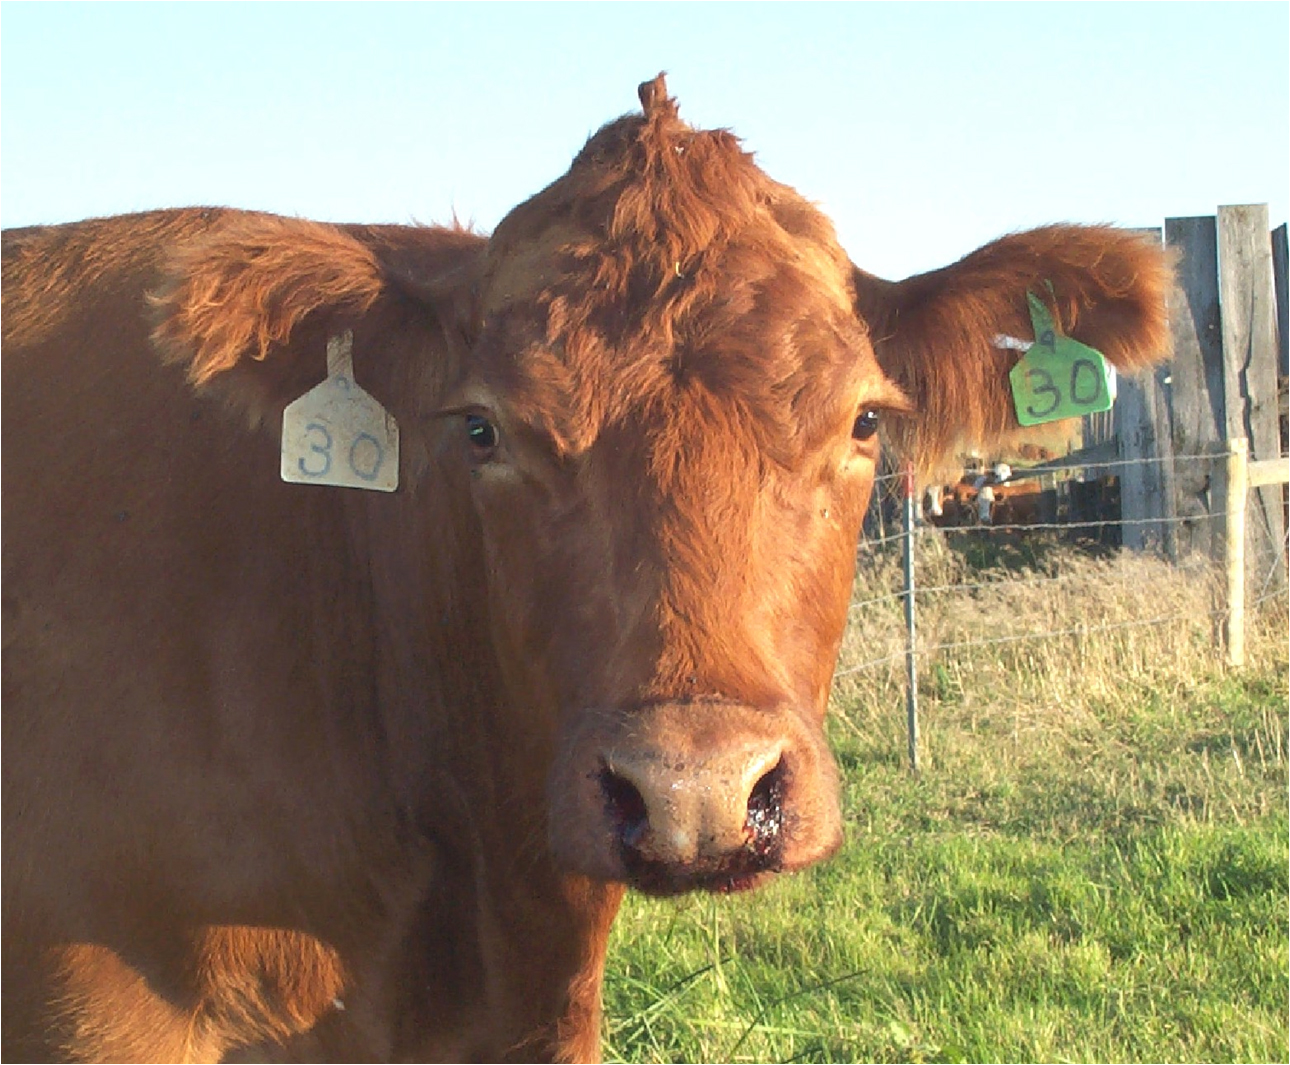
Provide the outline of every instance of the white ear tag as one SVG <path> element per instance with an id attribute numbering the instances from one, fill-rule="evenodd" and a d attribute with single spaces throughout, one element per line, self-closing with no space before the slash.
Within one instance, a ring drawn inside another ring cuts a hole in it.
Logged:
<path id="1" fill-rule="evenodd" d="M 398 488 L 398 426 L 377 400 L 354 383 L 352 360 L 352 333 L 348 331 L 328 339 L 327 354 L 328 378 L 286 407 L 283 414 L 281 453 L 281 478 L 286 482 L 338 486 L 390 492 Z"/>

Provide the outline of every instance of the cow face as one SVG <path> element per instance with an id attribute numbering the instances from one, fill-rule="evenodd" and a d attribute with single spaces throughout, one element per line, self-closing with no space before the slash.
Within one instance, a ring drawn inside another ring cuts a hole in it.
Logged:
<path id="1" fill-rule="evenodd" d="M 732 890 L 751 885 L 767 870 L 804 866 L 831 853 L 841 840 L 836 774 L 820 728 L 847 607 L 855 542 L 874 476 L 881 413 L 907 404 L 878 366 L 866 329 L 855 313 L 850 266 L 826 221 L 791 191 L 766 179 L 726 133 L 697 133 L 682 124 L 656 83 L 643 90 L 646 113 L 608 126 L 589 143 L 566 176 L 507 217 L 492 239 L 480 292 L 479 325 L 465 380 L 447 404 L 484 537 L 496 640 L 505 661 L 524 664 L 516 682 L 559 731 L 549 788 L 551 845 L 560 861 L 576 871 L 663 893 L 698 887 Z"/>
<path id="2" fill-rule="evenodd" d="M 820 728 L 847 607 L 855 541 L 873 480 L 879 420 L 888 444 L 926 470 L 962 446 L 990 446 L 1016 429 L 1007 378 L 1017 356 L 996 338 L 1029 336 L 1028 293 L 1044 299 L 1059 330 L 1099 349 L 1122 371 L 1156 362 L 1168 348 L 1165 300 L 1172 272 L 1156 241 L 1107 227 L 1056 226 L 1006 236 L 948 267 L 891 284 L 851 266 L 824 217 L 791 190 L 766 178 L 728 133 L 695 131 L 681 122 L 660 78 L 641 87 L 644 113 L 614 121 L 589 141 L 566 175 L 509 215 L 489 241 L 461 231 L 329 226 L 256 216 L 229 218 L 174 252 L 157 303 L 156 343 L 202 387 L 218 378 L 254 419 L 294 398 L 318 379 L 323 337 L 347 327 L 374 353 L 364 365 L 371 391 L 393 406 L 409 438 L 411 506 L 471 514 L 472 562 L 440 573 L 471 605 L 487 600 L 490 633 L 476 633 L 476 613 L 457 622 L 492 647 L 486 673 L 501 678 L 505 714 L 523 715 L 524 768 L 543 762 L 551 849 L 564 869 L 660 892 L 744 889 L 768 871 L 801 867 L 830 853 L 840 842 L 836 774 Z M 543 785 L 513 783 L 528 810 Z"/>

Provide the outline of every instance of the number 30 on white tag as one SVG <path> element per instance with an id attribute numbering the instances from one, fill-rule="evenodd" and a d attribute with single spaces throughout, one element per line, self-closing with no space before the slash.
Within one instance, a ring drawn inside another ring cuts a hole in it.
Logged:
<path id="1" fill-rule="evenodd" d="M 286 407 L 283 416 L 280 475 L 285 482 L 328 485 L 391 492 L 398 488 L 398 426 L 377 400 L 354 383 L 352 361 L 352 333 L 347 331 L 328 340 L 328 378 Z"/>

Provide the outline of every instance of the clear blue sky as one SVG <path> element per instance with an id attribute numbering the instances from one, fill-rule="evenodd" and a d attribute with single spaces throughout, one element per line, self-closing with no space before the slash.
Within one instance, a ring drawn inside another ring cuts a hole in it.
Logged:
<path id="1" fill-rule="evenodd" d="M 1285 3 L 1112 4 L 308 4 L 7 4 L 0 5 L 0 221 L 8 227 L 188 203 L 223 204 L 331 220 L 425 222 L 460 217 L 488 230 L 513 206 L 562 172 L 590 132 L 636 106 L 635 85 L 663 69 L 690 123 L 733 128 L 769 173 L 821 203 L 855 262 L 876 273 L 897 277 L 947 263 L 1002 232 L 1059 219 L 1158 227 L 1166 216 L 1212 214 L 1218 204 L 1268 202 L 1274 226 L 1286 219 L 1290 166 L 1290 6 Z"/>

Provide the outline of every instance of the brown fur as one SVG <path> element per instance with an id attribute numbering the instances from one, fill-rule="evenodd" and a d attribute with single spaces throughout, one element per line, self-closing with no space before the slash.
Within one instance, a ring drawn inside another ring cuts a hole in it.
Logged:
<path id="1" fill-rule="evenodd" d="M 335 226 L 221 210 L 165 212 L 6 235 L 4 273 L 4 1049 L 7 1057 L 89 1060 L 584 1060 L 596 1057 L 605 942 L 625 884 L 651 891 L 736 890 L 826 857 L 841 841 L 836 772 L 821 729 L 878 442 L 852 427 L 866 410 L 904 412 L 896 440 L 919 455 L 1009 428 L 992 334 L 1024 334 L 1025 290 L 1051 281 L 1062 323 L 1127 366 L 1153 358 L 1162 335 L 1164 260 L 1133 237 L 1066 226 L 1006 239 L 945 270 L 893 286 L 853 270 L 822 214 L 760 172 L 731 135 L 684 126 L 660 79 L 642 86 L 643 114 L 617 120 L 592 138 L 566 175 L 510 214 L 490 240 L 457 229 Z M 356 376 L 401 422 L 403 486 L 391 496 L 280 483 L 276 426 L 282 406 L 323 378 L 327 337 L 352 329 Z M 469 443 L 466 414 L 490 419 L 500 433 L 491 452 Z M 773 792 L 776 832 L 759 837 L 747 812 Z"/>

